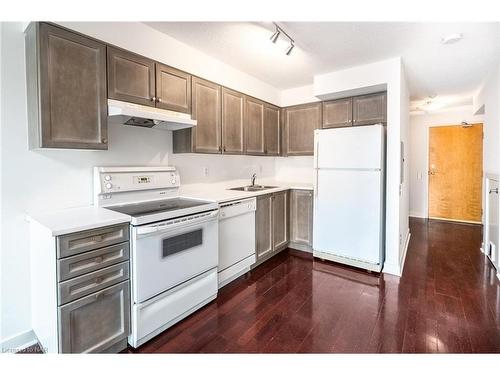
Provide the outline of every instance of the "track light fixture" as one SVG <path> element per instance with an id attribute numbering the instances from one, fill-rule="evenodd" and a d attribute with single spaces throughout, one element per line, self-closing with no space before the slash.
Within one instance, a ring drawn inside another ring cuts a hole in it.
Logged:
<path id="1" fill-rule="evenodd" d="M 294 44 L 294 40 L 280 27 L 277 24 L 273 22 L 275 26 L 276 30 L 275 31 L 270 38 L 270 40 L 274 43 L 276 43 L 280 35 L 281 34 L 282 34 L 288 38 L 290 42 L 290 46 L 284 51 L 287 56 L 291 54 L 292 51 L 295 46 Z"/>

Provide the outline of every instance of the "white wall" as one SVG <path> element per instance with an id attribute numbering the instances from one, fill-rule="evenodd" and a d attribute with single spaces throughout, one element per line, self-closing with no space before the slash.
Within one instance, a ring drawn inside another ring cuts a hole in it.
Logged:
<path id="1" fill-rule="evenodd" d="M 2 53 L 1 78 L 1 156 L 2 188 L 1 203 L 2 207 L 1 268 L 1 304 L 2 322 L 0 342 L 17 337 L 30 329 L 30 298 L 28 226 L 24 219 L 27 211 L 40 211 L 92 204 L 92 167 L 98 165 L 156 165 L 174 162 L 181 166 L 181 178 L 191 182 L 203 181 L 203 177 L 197 168 L 202 158 L 208 162 L 213 177 L 222 178 L 239 177 L 248 170 L 260 165 L 264 174 L 271 174 L 274 169 L 274 159 L 249 157 L 233 158 L 178 155 L 171 158 L 171 133 L 159 130 L 144 129 L 114 125 L 109 126 L 109 151 L 53 150 L 29 151 L 27 144 L 26 92 L 23 23 L 3 23 L 1 27 L 1 49 Z M 279 91 L 260 81 L 140 23 L 67 23 L 63 24 L 68 27 L 116 45 L 150 57 L 276 104 L 280 103 Z M 189 162 L 195 166 L 194 172 L 188 172 Z"/>
<path id="2" fill-rule="evenodd" d="M 387 156 L 386 179 L 386 260 L 384 266 L 384 272 L 400 275 L 402 268 L 402 256 L 400 244 L 405 243 L 407 231 L 404 227 L 405 216 L 404 201 L 408 199 L 407 195 L 400 197 L 400 141 L 406 137 L 405 130 L 401 131 L 401 127 L 406 128 L 405 121 L 408 103 L 404 103 L 407 99 L 402 63 L 400 57 L 338 71 L 314 76 L 313 95 L 326 99 L 359 94 L 387 89 Z"/>
<path id="3" fill-rule="evenodd" d="M 402 274 L 408 245 L 410 231 L 409 226 L 409 195 L 410 185 L 408 177 L 409 169 L 410 155 L 408 151 L 409 146 L 410 106 L 410 96 L 403 65 L 401 70 L 400 113 L 400 140 L 403 145 L 403 152 L 400 156 L 404 162 L 400 177 L 401 185 L 400 185 L 399 208 L 399 263 L 401 268 L 400 271 Z"/>
<path id="4" fill-rule="evenodd" d="M 472 106 L 464 106 L 435 113 L 412 115 L 410 119 L 410 143 L 409 147 L 410 159 L 410 169 L 409 173 L 410 187 L 410 216 L 421 217 L 428 218 L 428 139 L 429 127 L 444 125 L 457 125 L 464 121 L 471 123 L 483 123 L 483 116 L 474 116 L 472 112 Z M 492 157 L 485 154 L 490 154 L 488 143 L 490 139 L 489 133 L 487 141 L 487 125 L 483 124 L 485 133 L 483 164 Z"/>

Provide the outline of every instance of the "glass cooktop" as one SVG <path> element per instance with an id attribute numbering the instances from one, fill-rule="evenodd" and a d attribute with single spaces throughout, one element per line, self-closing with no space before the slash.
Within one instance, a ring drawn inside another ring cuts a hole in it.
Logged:
<path id="1" fill-rule="evenodd" d="M 138 217 L 163 212 L 168 212 L 201 206 L 208 204 L 209 202 L 184 198 L 171 198 L 169 199 L 136 203 L 117 206 L 106 207 L 107 209 L 122 213 L 134 217 Z"/>

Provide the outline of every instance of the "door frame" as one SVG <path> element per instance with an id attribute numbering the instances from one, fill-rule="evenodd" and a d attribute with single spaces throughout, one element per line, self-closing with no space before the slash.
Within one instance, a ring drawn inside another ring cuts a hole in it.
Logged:
<path id="1" fill-rule="evenodd" d="M 430 132 L 431 128 L 439 127 L 443 127 L 464 126 L 460 123 L 439 123 L 441 124 L 426 125 L 426 135 L 427 139 L 426 144 L 426 162 L 425 185 L 426 189 L 425 194 L 426 214 L 426 218 L 430 219 L 429 210 L 430 184 L 429 175 L 429 162 L 430 140 Z M 482 212 L 481 219 L 481 223 L 484 227 L 485 219 L 485 186 L 484 159 L 484 121 L 477 121 L 479 122 L 471 121 L 472 122 L 466 121 L 470 125 L 481 125 L 483 130 L 483 143 L 482 141 L 483 152 L 482 159 L 483 157 L 481 171 L 482 175 L 481 180 L 482 180 L 481 201 Z M 449 221 L 461 223 L 466 223 L 480 225 L 478 224 L 467 221 L 463 221 L 450 219 L 446 219 L 446 221 Z"/>

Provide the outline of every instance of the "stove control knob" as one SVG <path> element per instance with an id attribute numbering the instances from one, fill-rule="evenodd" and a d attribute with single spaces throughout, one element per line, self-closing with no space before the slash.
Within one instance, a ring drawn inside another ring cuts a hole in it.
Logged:
<path id="1" fill-rule="evenodd" d="M 171 182 L 173 184 L 177 183 L 176 182 L 176 179 L 172 179 Z"/>
<path id="2" fill-rule="evenodd" d="M 111 176 L 109 175 L 107 175 L 104 177 L 105 181 L 110 181 L 111 180 Z"/>
<path id="3" fill-rule="evenodd" d="M 110 183 L 106 183 L 105 185 L 106 189 L 111 189 L 112 188 L 112 184 Z"/>

